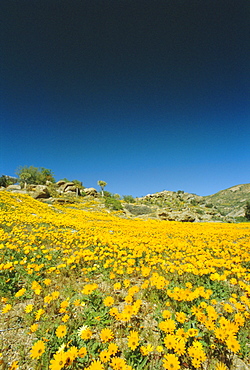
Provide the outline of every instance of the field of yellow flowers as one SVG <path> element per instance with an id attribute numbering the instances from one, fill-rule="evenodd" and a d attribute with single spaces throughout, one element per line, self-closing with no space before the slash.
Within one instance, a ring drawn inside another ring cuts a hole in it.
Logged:
<path id="1" fill-rule="evenodd" d="M 106 211 L 82 210 L 81 202 L 67 205 L 50 205 L 39 202 L 28 196 L 1 191 L 0 199 L 0 369 L 28 369 L 141 370 L 145 369 L 192 370 L 198 369 L 215 370 L 233 369 L 237 361 L 249 367 L 250 335 L 250 224 L 198 223 L 193 224 L 152 220 L 126 219 Z"/>

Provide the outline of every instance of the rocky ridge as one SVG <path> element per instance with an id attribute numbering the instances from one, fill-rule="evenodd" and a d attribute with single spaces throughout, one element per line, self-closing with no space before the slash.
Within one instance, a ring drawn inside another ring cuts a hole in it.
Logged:
<path id="1" fill-rule="evenodd" d="M 166 190 L 152 194 L 147 194 L 145 197 L 135 198 L 134 203 L 127 203 L 122 200 L 121 202 L 123 209 L 120 213 L 122 217 L 132 218 L 137 217 L 145 219 L 158 219 L 168 221 L 193 222 L 235 222 L 244 221 L 245 208 L 248 201 L 250 202 L 250 184 L 242 184 L 220 191 L 215 194 L 207 196 L 202 196 L 182 191 L 175 192 Z M 20 185 L 11 185 L 6 188 L 1 189 L 18 193 L 29 194 L 34 198 L 51 204 L 55 202 L 62 203 L 73 203 L 80 200 L 84 203 L 85 200 L 96 199 L 96 207 L 104 208 L 104 201 L 99 192 L 94 188 L 80 188 L 72 182 L 60 180 L 56 184 L 48 183 L 45 185 L 28 185 L 26 189 L 22 189 Z"/>

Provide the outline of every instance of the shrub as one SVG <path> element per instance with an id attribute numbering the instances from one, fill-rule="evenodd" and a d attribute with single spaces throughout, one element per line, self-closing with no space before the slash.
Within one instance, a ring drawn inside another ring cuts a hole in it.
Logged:
<path id="1" fill-rule="evenodd" d="M 212 203 L 208 203 L 204 205 L 206 206 L 205 207 L 209 208 L 213 208 L 213 204 Z"/>
<path id="2" fill-rule="evenodd" d="M 6 187 L 7 185 L 7 176 L 3 175 L 0 177 L 0 186 L 2 187 Z"/>
<path id="3" fill-rule="evenodd" d="M 106 197 L 105 200 L 105 205 L 106 207 L 111 209 L 114 210 L 122 210 L 123 208 L 121 202 L 117 199 L 116 199 L 113 197 Z"/>
<path id="4" fill-rule="evenodd" d="M 126 204 L 125 207 L 128 211 L 134 215 L 138 216 L 139 215 L 148 214 L 153 213 L 151 212 L 155 210 L 145 205 L 138 206 L 136 205 L 132 205 Z"/>
<path id="5" fill-rule="evenodd" d="M 197 206 L 198 203 L 197 202 L 195 199 L 192 199 L 190 203 L 192 204 L 190 205 Z"/>
<path id="6" fill-rule="evenodd" d="M 125 195 L 124 194 L 123 199 L 126 203 L 135 203 L 135 200 L 133 196 L 131 195 Z"/>

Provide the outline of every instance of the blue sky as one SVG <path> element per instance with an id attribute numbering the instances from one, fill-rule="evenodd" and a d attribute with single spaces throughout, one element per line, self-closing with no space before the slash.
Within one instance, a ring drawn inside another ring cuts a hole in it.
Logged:
<path id="1" fill-rule="evenodd" d="M 97 187 L 97 180 L 105 180 L 108 184 L 105 190 L 122 195 L 140 196 L 163 190 L 182 190 L 202 195 L 208 195 L 237 184 L 249 183 L 250 155 L 249 145 L 250 137 L 250 51 L 249 47 L 250 23 L 250 5 L 248 0 L 181 1 L 75 0 L 32 0 L 12 1 L 2 0 L 3 48 L 1 103 L 0 173 L 13 176 L 17 167 L 24 165 L 49 168 L 54 172 L 56 180 L 66 177 L 70 180 L 78 179 L 87 187 Z"/>

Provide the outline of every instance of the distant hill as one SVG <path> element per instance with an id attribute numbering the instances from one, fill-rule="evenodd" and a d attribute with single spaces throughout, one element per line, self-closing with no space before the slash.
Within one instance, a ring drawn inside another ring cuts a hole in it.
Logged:
<path id="1" fill-rule="evenodd" d="M 187 221 L 193 219 L 196 221 L 223 221 L 227 222 L 244 221 L 246 203 L 250 201 L 250 184 L 240 184 L 242 185 L 237 185 L 208 196 L 200 196 L 182 191 L 175 192 L 169 191 L 164 191 L 152 194 L 149 194 L 139 199 L 139 201 L 152 207 L 157 207 L 157 214 L 167 220 L 182 220 Z"/>
<path id="2" fill-rule="evenodd" d="M 250 184 L 240 184 L 242 185 L 237 185 L 224 190 L 222 190 L 212 195 L 204 197 L 206 202 L 210 202 L 221 212 L 230 217 L 239 217 L 244 216 L 245 211 L 243 210 L 246 205 L 247 201 L 250 201 Z"/>

